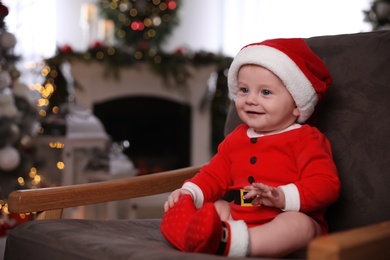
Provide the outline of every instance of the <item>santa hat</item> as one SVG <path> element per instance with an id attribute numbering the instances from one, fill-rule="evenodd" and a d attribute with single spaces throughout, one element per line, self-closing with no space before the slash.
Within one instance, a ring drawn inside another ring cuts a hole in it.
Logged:
<path id="1" fill-rule="evenodd" d="M 303 39 L 299 38 L 292 38 L 290 39 L 274 39 L 248 45 L 242 48 L 233 61 L 230 67 L 228 75 L 228 82 L 230 97 L 234 100 L 236 99 L 238 90 L 237 78 L 239 70 L 241 66 L 250 64 L 257 65 L 264 67 L 271 71 L 280 78 L 292 96 L 300 112 L 300 115 L 297 120 L 298 123 L 303 123 L 308 120 L 313 113 L 317 104 L 323 97 L 328 87 L 332 81 L 330 73 L 321 59 L 313 53 Z"/>

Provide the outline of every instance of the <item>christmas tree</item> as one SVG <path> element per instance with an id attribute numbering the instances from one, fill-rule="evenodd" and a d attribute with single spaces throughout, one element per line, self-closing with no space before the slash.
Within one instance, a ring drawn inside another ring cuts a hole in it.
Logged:
<path id="1" fill-rule="evenodd" d="M 7 207 L 7 198 L 9 193 L 13 190 L 27 188 L 32 183 L 27 180 L 32 178 L 31 172 L 33 164 L 33 153 L 32 137 L 38 128 L 37 113 L 36 109 L 31 101 L 28 87 L 19 81 L 20 73 L 14 64 L 18 59 L 13 53 L 13 49 L 17 42 L 15 36 L 11 33 L 7 32 L 4 19 L 8 14 L 8 8 L 0 2 L 0 236 L 5 235 L 7 230 L 21 222 L 23 217 L 10 214 Z"/>
<path id="2" fill-rule="evenodd" d="M 165 41 L 172 32 L 175 26 L 179 25 L 179 17 L 177 14 L 181 4 L 181 0 L 164 0 L 142 1 L 130 1 L 122 0 L 118 1 L 106 0 L 102 0 L 99 2 L 101 9 L 101 13 L 108 19 L 114 21 L 115 27 L 115 36 L 123 45 L 137 49 L 148 49 L 153 48 L 160 49 L 160 45 Z"/>
<path id="3" fill-rule="evenodd" d="M 371 23 L 373 31 L 374 30 L 389 30 L 390 28 L 390 0 L 373 0 L 372 2 L 371 0 L 371 5 L 369 10 L 363 11 L 365 15 L 365 21 Z"/>

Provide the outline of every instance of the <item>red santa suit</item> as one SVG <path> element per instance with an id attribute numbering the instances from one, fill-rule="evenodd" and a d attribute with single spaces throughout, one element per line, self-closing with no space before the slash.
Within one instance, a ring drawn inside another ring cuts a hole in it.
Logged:
<path id="1" fill-rule="evenodd" d="M 294 125 L 284 131 L 263 136 L 258 134 L 246 125 L 242 124 L 226 137 L 219 147 L 218 152 L 207 165 L 203 166 L 199 173 L 185 183 L 182 187 L 191 191 L 195 204 L 199 209 L 205 202 L 213 202 L 221 198 L 228 190 L 241 188 L 248 185 L 254 181 L 275 187 L 281 187 L 285 194 L 286 200 L 285 209 L 263 206 L 243 206 L 231 201 L 231 215 L 234 220 L 244 220 L 249 227 L 269 222 L 282 212 L 292 210 L 302 212 L 310 216 L 319 223 L 323 231 L 327 233 L 328 228 L 324 216 L 326 207 L 335 202 L 339 196 L 340 186 L 337 170 L 332 158 L 331 148 L 328 140 L 317 128 L 306 125 Z"/>

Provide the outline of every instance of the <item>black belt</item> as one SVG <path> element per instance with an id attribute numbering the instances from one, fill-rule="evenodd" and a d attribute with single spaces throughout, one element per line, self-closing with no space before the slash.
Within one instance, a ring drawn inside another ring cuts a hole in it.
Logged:
<path id="1" fill-rule="evenodd" d="M 244 195 L 248 193 L 249 191 L 242 189 L 238 190 L 232 190 L 233 195 L 234 199 L 234 204 L 244 206 L 253 206 L 252 203 L 254 197 L 246 199 L 244 199 Z"/>

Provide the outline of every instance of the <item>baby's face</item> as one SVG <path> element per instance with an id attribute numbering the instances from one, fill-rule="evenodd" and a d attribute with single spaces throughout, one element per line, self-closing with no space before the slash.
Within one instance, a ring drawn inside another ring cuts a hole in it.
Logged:
<path id="1" fill-rule="evenodd" d="M 235 101 L 238 114 L 242 121 L 255 130 L 258 134 L 266 134 L 272 132 L 279 131 L 284 129 L 295 123 L 296 120 L 299 115 L 299 112 L 291 95 L 281 80 L 274 73 L 263 67 L 255 65 L 243 65 L 238 72 L 238 93 Z"/>

